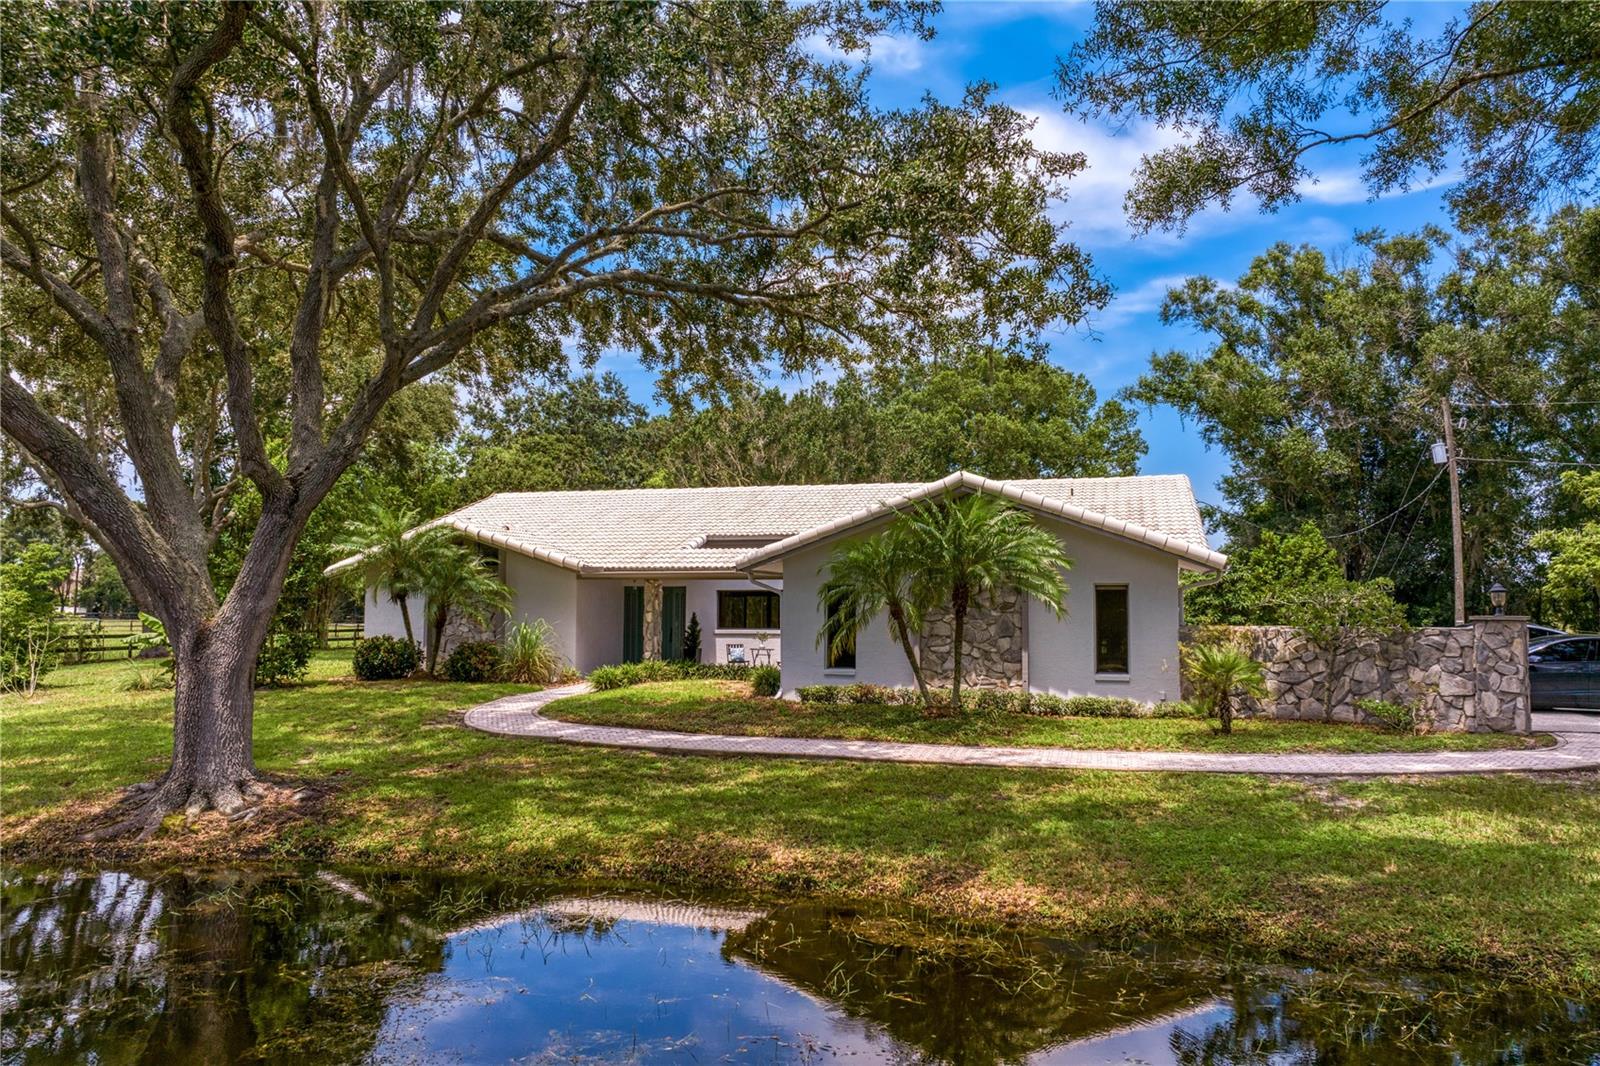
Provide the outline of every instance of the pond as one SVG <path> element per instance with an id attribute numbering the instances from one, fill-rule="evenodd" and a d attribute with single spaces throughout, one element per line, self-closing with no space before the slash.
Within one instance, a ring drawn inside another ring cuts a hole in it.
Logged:
<path id="1" fill-rule="evenodd" d="M 473 881 L 325 871 L 144 874 L 10 870 L 3 877 L 3 939 L 0 943 L 0 1060 L 9 1063 L 289 1063 L 722 1062 L 921 1061 L 963 1063 L 1600 1063 L 1600 1007 L 1493 981 L 1250 965 L 1159 945 L 1092 946 L 934 922 L 892 909 L 752 905 L 724 899 L 694 902 L 615 893 L 540 890 Z"/>

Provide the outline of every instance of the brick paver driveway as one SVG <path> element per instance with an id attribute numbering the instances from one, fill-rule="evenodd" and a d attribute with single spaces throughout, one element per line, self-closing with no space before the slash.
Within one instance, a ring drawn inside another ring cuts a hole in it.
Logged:
<path id="1" fill-rule="evenodd" d="M 1320 775 L 1433 774 L 1520 771 L 1554 771 L 1600 768 L 1600 732 L 1554 732 L 1558 742 L 1553 748 L 1490 751 L 1375 754 L 1246 754 L 1120 751 L 968 746 L 808 738 L 788 738 L 702 734 L 568 723 L 542 717 L 539 709 L 554 700 L 588 691 L 587 683 L 506 697 L 474 707 L 466 713 L 466 725 L 486 732 L 570 743 L 688 754 L 799 757 L 1000 767 Z"/>

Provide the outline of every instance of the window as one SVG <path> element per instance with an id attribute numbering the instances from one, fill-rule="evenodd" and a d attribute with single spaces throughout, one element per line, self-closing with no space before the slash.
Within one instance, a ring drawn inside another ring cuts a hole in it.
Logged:
<path id="1" fill-rule="evenodd" d="M 1127 674 L 1129 670 L 1129 639 L 1128 588 L 1124 586 L 1095 586 L 1095 617 L 1096 639 L 1095 669 L 1097 674 Z"/>
<path id="2" fill-rule="evenodd" d="M 825 624 L 826 644 L 825 667 L 831 670 L 854 670 L 856 666 L 856 641 L 854 634 L 841 646 L 836 646 L 833 639 L 837 630 L 840 613 L 840 607 L 837 603 L 829 605 Z"/>
<path id="3" fill-rule="evenodd" d="M 718 629 L 780 630 L 779 594 L 767 591 L 718 591 Z"/>
<path id="4" fill-rule="evenodd" d="M 1600 642 L 1589 640 L 1558 641 L 1530 651 L 1529 658 L 1530 662 L 1547 664 L 1564 663 L 1582 663 L 1594 660 L 1596 651 L 1600 651 Z"/>

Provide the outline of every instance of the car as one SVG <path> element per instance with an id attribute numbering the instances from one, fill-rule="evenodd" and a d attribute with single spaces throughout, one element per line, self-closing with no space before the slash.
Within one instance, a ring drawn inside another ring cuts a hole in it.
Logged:
<path id="1" fill-rule="evenodd" d="M 1528 623 L 1527 627 L 1529 643 L 1540 642 L 1553 638 L 1569 636 L 1568 632 L 1552 627 L 1535 623 Z"/>
<path id="2" fill-rule="evenodd" d="M 1568 635 L 1539 641 L 1530 647 L 1528 655 L 1530 683 L 1533 709 L 1574 708 L 1600 710 L 1600 635 Z"/>

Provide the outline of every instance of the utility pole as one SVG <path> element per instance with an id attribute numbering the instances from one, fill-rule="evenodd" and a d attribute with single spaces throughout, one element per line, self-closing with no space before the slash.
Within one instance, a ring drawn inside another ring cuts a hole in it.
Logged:
<path id="1" fill-rule="evenodd" d="M 1440 402 L 1450 490 L 1454 588 L 1454 611 L 1455 625 L 1462 626 L 1466 623 L 1462 522 L 1458 468 L 1452 408 L 1447 394 Z"/>

